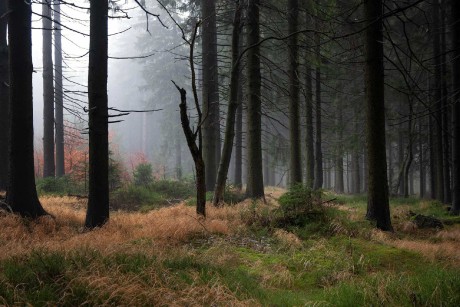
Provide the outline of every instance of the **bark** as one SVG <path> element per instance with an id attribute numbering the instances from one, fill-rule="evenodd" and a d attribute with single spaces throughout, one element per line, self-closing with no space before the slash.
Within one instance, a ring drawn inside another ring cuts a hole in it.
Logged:
<path id="1" fill-rule="evenodd" d="M 239 82 L 238 87 L 238 105 L 236 113 L 235 141 L 235 162 L 234 179 L 234 183 L 237 188 L 240 189 L 242 188 L 242 179 L 243 171 L 242 173 L 243 165 L 242 155 L 243 145 L 243 104 L 242 106 L 243 100 L 243 89 L 242 82 Z M 241 67 L 239 72 L 240 76 L 240 81 L 242 76 L 241 71 Z"/>
<path id="2" fill-rule="evenodd" d="M 316 68 L 315 92 L 316 98 L 315 110 L 316 112 L 316 128 L 315 151 L 315 165 L 314 188 L 316 190 L 322 188 L 323 184 L 323 168 L 322 145 L 322 136 L 321 127 L 322 123 L 321 118 L 321 66 L 320 40 L 320 36 L 319 32 L 315 32 L 315 54 L 318 65 Z M 316 30 L 320 28 L 317 20 L 315 23 Z"/>
<path id="3" fill-rule="evenodd" d="M 383 9 L 382 0 L 366 0 L 364 4 L 365 10 L 365 19 L 369 24 L 365 36 L 365 45 L 366 49 L 365 56 L 366 103 L 367 129 L 368 173 L 368 201 L 366 218 L 375 221 L 378 229 L 385 230 L 392 230 L 388 194 L 388 190 L 385 139 L 385 122 L 384 99 L 384 75 L 383 52 Z"/>
<path id="4" fill-rule="evenodd" d="M 314 178 L 315 165 L 314 148 L 313 125 L 313 106 L 312 83 L 312 76 L 311 78 L 312 70 L 310 64 L 306 62 L 306 143 L 306 183 L 308 187 L 313 188 Z"/>
<path id="5" fill-rule="evenodd" d="M 43 126 L 43 159 L 44 163 L 43 170 L 43 177 L 55 177 L 54 132 L 54 87 L 53 70 L 52 47 L 52 35 L 51 4 L 48 0 L 45 0 L 42 5 L 43 47 Z"/>
<path id="6" fill-rule="evenodd" d="M 101 226 L 107 222 L 109 218 L 109 180 L 108 176 L 109 166 L 108 120 L 107 74 L 108 72 L 108 0 L 92 0 L 90 3 L 90 36 L 89 59 L 88 86 L 89 116 L 89 186 L 88 207 L 86 217 L 85 226 L 90 229 Z"/>
<path id="7" fill-rule="evenodd" d="M 343 154 L 344 156 L 343 147 L 343 115 L 342 104 L 340 99 L 337 100 L 336 117 L 336 130 L 337 146 L 335 158 L 336 171 L 335 176 L 335 191 L 338 193 L 344 193 L 344 165 Z"/>
<path id="8" fill-rule="evenodd" d="M 238 84 L 240 83 L 239 76 L 239 62 L 238 60 L 240 52 L 239 44 L 240 40 L 239 37 L 240 29 L 241 11 L 238 1 L 236 4 L 235 14 L 233 23 L 232 42 L 232 67 L 231 74 L 230 91 L 226 122 L 226 128 L 223 149 L 218 172 L 217 180 L 213 200 L 213 205 L 216 206 L 223 202 L 223 199 L 225 188 L 232 152 L 235 133 L 235 121 L 236 111 L 238 107 Z"/>
<path id="9" fill-rule="evenodd" d="M 11 119 L 10 123 L 9 180 L 7 196 L 7 203 L 14 212 L 24 217 L 35 218 L 47 214 L 41 205 L 38 198 L 35 185 L 34 168 L 33 125 L 32 75 L 33 71 L 31 41 L 31 4 L 24 1 L 8 0 L 8 30 L 9 52 L 10 92 L 10 111 Z"/>
<path id="10" fill-rule="evenodd" d="M 448 102 L 448 76 L 446 58 L 446 33 L 445 20 L 446 16 L 445 7 L 446 0 L 442 1 L 441 14 L 441 34 L 440 32 L 441 40 L 441 72 L 442 114 L 442 134 L 443 154 L 443 185 L 444 189 L 443 194 L 444 198 L 443 203 L 450 204 L 452 200 L 451 182 L 450 171 L 451 152 L 450 143 L 450 112 L 451 114 L 450 106 Z"/>
<path id="11" fill-rule="evenodd" d="M 452 169 L 453 179 L 453 199 L 451 213 L 456 215 L 460 215 L 460 1 L 451 1 L 452 13 L 452 19 L 451 23 L 452 27 L 452 49 L 453 51 L 452 56 L 453 86 L 454 99 L 453 108 L 453 165 Z"/>
<path id="12" fill-rule="evenodd" d="M 403 194 L 405 198 L 408 198 L 410 193 L 409 189 L 410 187 L 409 182 L 409 178 L 410 170 L 413 159 L 413 134 L 412 130 L 413 110 L 413 106 L 412 101 L 409 97 L 409 108 L 408 129 L 408 150 L 407 148 L 408 154 L 407 159 L 404 164 L 404 194 Z"/>
<path id="13" fill-rule="evenodd" d="M 55 72 L 55 114 L 55 134 L 56 176 L 61 177 L 65 175 L 64 148 L 64 129 L 63 106 L 63 80 L 62 57 L 62 41 L 60 24 L 61 20 L 60 5 L 61 5 L 60 1 L 55 1 L 53 5 L 54 13 L 54 40 Z"/>
<path id="14" fill-rule="evenodd" d="M 358 145 L 361 142 L 357 141 L 353 149 L 352 156 L 352 163 L 351 161 L 352 167 L 352 194 L 356 194 L 360 193 L 361 180 L 360 171 L 360 155 Z M 359 131 L 359 125 L 357 115 L 358 117 L 358 113 L 355 109 L 354 132 L 355 136 L 358 137 Z"/>
<path id="15" fill-rule="evenodd" d="M 202 18 L 203 22 L 202 27 L 202 68 L 203 73 L 202 102 L 204 118 L 203 129 L 203 155 L 206 167 L 206 190 L 211 191 L 215 188 L 217 170 L 220 158 L 220 134 L 219 111 L 218 74 L 217 47 L 216 16 L 216 5 L 214 0 L 202 0 Z"/>
<path id="16" fill-rule="evenodd" d="M 435 151 L 434 130 L 434 126 L 432 116 L 430 116 L 429 119 L 429 149 L 430 157 L 429 159 L 430 163 L 429 168 L 430 166 L 429 172 L 430 170 L 430 198 L 432 199 L 436 199 L 436 170 L 435 155 Z"/>
<path id="17" fill-rule="evenodd" d="M 395 194 L 404 195 L 405 187 L 405 180 L 402 179 L 404 172 L 405 157 L 404 152 L 404 132 L 402 126 L 398 131 L 398 166 L 399 170 L 398 173 L 397 190 Z"/>
<path id="18" fill-rule="evenodd" d="M 187 143 L 195 165 L 196 177 L 197 198 L 197 202 L 196 213 L 205 217 L 206 215 L 205 209 L 206 203 L 206 189 L 205 164 L 203 159 L 201 146 L 197 146 L 196 141 L 197 134 L 193 133 L 190 127 L 190 122 L 187 113 L 186 91 L 182 88 L 175 86 L 179 90 L 181 97 L 180 109 L 181 123 Z M 190 58 L 193 60 L 193 57 Z M 198 116 L 201 118 L 201 115 Z"/>
<path id="19" fill-rule="evenodd" d="M 290 143 L 290 184 L 294 185 L 302 182 L 301 144 L 300 132 L 299 93 L 300 87 L 298 73 L 298 33 L 290 36 L 288 40 L 289 58 L 289 68 L 288 72 L 289 84 L 289 121 Z M 298 0 L 288 0 L 288 34 L 296 33 L 298 30 L 298 15 L 299 5 Z"/>
<path id="20" fill-rule="evenodd" d="M 420 180 L 419 182 L 420 186 L 419 191 L 420 189 L 420 198 L 424 198 L 425 197 L 426 185 L 425 166 L 424 159 L 424 150 L 423 146 L 422 127 L 423 122 L 421 118 L 419 121 L 418 129 L 419 128 L 418 133 L 419 131 L 419 170 Z"/>
<path id="21" fill-rule="evenodd" d="M 441 80 L 442 76 L 441 65 L 441 52 L 440 47 L 441 43 L 440 38 L 439 5 L 439 1 L 434 1 L 432 10 L 433 24 L 433 47 L 434 69 L 434 90 L 435 110 L 434 114 L 435 136 L 434 141 L 435 151 L 434 149 L 436 168 L 436 199 L 442 202 L 444 201 L 444 183 L 443 148 L 442 113 L 442 84 Z"/>
<path id="22" fill-rule="evenodd" d="M 253 198 L 257 198 L 264 197 L 264 192 L 262 168 L 261 124 L 261 84 L 260 61 L 260 49 L 258 45 L 249 49 L 247 53 L 247 67 L 248 89 L 247 112 L 247 127 L 248 131 L 247 136 L 247 183 L 246 196 Z M 258 44 L 260 38 L 259 29 L 259 0 L 249 0 L 247 8 L 247 45 L 252 46 Z"/>
<path id="23" fill-rule="evenodd" d="M 0 21 L 0 114 L 1 118 L 0 123 L 0 191 L 7 189 L 8 181 L 8 161 L 9 139 L 9 122 L 10 118 L 9 113 L 9 87 L 8 55 L 7 34 L 7 18 L 1 18 Z M 0 1 L 0 16 L 3 16 L 7 11 L 7 1 Z"/>

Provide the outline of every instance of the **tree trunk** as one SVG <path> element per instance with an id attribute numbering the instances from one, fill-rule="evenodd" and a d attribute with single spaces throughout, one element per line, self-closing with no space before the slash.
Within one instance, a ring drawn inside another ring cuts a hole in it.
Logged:
<path id="1" fill-rule="evenodd" d="M 408 130 L 408 156 L 406 161 L 404 164 L 404 194 L 403 194 L 405 198 L 408 198 L 410 193 L 409 177 L 411 165 L 413 160 L 413 137 L 412 126 L 413 110 L 413 106 L 412 101 L 410 97 L 408 97 L 409 109 Z"/>
<path id="2" fill-rule="evenodd" d="M 430 156 L 429 160 L 430 182 L 430 198 L 432 199 L 436 199 L 436 168 L 435 153 L 434 128 L 433 119 L 431 115 L 429 118 L 429 150 Z"/>
<path id="3" fill-rule="evenodd" d="M 453 177 L 453 201 L 451 210 L 451 214 L 458 215 L 460 214 L 460 1 L 451 1 L 452 11 L 452 19 L 451 23 L 452 27 L 452 48 L 453 52 L 452 56 L 453 86 L 454 99 L 453 108 L 453 132 L 454 136 L 453 141 L 453 165 L 452 169 Z"/>
<path id="4" fill-rule="evenodd" d="M 336 170 L 335 177 L 335 191 L 338 193 L 344 193 L 344 162 L 343 155 L 344 157 L 343 146 L 343 115 L 342 104 L 340 99 L 337 100 L 336 115 L 336 133 L 337 143 L 335 159 Z"/>
<path id="5" fill-rule="evenodd" d="M 33 71 L 31 41 L 31 2 L 8 0 L 8 31 L 9 53 L 10 91 L 10 109 L 11 119 L 10 123 L 9 180 L 7 196 L 7 202 L 14 212 L 24 217 L 35 218 L 47 214 L 41 205 L 36 191 L 34 174 L 33 119 L 32 76 Z"/>
<path id="6" fill-rule="evenodd" d="M 0 191 L 3 191 L 7 189 L 8 181 L 8 161 L 9 139 L 9 122 L 10 118 L 9 111 L 9 87 L 8 55 L 7 34 L 7 18 L 5 17 L 0 19 L 0 112 L 1 116 L 0 125 Z M 0 17 L 7 13 L 7 1 L 0 1 Z"/>
<path id="7" fill-rule="evenodd" d="M 290 184 L 294 185 L 302 182 L 301 144 L 300 131 L 299 97 L 299 91 L 300 87 L 298 73 L 298 34 L 293 34 L 298 31 L 298 13 L 299 7 L 298 0 L 288 0 L 288 33 L 293 35 L 290 36 L 288 40 L 289 58 L 289 68 L 288 72 L 289 78 L 289 121 L 290 143 L 290 175 L 291 177 Z"/>
<path id="8" fill-rule="evenodd" d="M 436 172 L 436 199 L 442 202 L 444 201 L 444 185 L 443 148 L 442 113 L 442 86 L 441 55 L 440 44 L 441 46 L 440 36 L 439 7 L 439 2 L 434 0 L 432 9 L 433 21 L 432 31 L 433 33 L 433 47 L 434 69 L 434 87 L 435 95 L 434 93 L 435 107 L 434 118 L 435 134 L 434 143 L 435 147 L 434 154 L 435 152 Z"/>
<path id="9" fill-rule="evenodd" d="M 243 188 L 242 187 L 242 179 L 243 171 L 242 173 L 243 165 L 242 155 L 243 145 L 243 104 L 242 106 L 243 100 L 243 89 L 242 82 L 239 82 L 238 87 L 238 104 L 236 112 L 236 116 L 235 139 L 235 161 L 234 182 L 235 186 L 239 189 Z M 240 76 L 239 79 L 242 79 L 241 67 L 239 71 Z"/>
<path id="10" fill-rule="evenodd" d="M 231 158 L 235 133 L 235 118 L 238 105 L 238 84 L 240 83 L 239 76 L 239 63 L 238 59 L 240 54 L 239 42 L 240 42 L 239 36 L 240 30 L 241 10 L 238 2 L 236 3 L 235 14 L 233 23 L 232 44 L 232 62 L 231 77 L 229 101 L 228 106 L 226 122 L 226 126 L 224 144 L 217 177 L 217 181 L 214 194 L 213 205 L 216 206 L 224 201 L 223 197 Z"/>
<path id="11" fill-rule="evenodd" d="M 424 120 L 420 119 L 418 129 L 419 127 L 418 133 L 419 131 L 419 166 L 420 182 L 419 180 L 420 186 L 420 198 L 424 198 L 425 197 L 426 185 L 425 166 L 424 159 L 424 155 L 423 140 L 422 133 L 423 129 L 422 128 L 423 121 Z"/>
<path id="12" fill-rule="evenodd" d="M 195 165 L 196 177 L 197 200 L 196 213 L 205 217 L 206 215 L 205 207 L 206 205 L 206 187 L 205 166 L 200 146 L 197 146 L 196 141 L 196 137 L 200 135 L 200 131 L 197 131 L 197 134 L 194 134 L 191 129 L 189 119 L 187 113 L 186 92 L 183 88 L 179 88 L 176 84 L 176 88 L 179 90 L 181 97 L 180 109 L 181 123 L 187 143 Z M 194 69 L 192 66 L 192 82 L 194 82 Z M 192 53 L 190 61 L 193 61 L 193 53 Z M 199 119 L 201 119 L 201 115 L 199 114 Z"/>
<path id="13" fill-rule="evenodd" d="M 248 89 L 247 122 L 247 127 L 248 131 L 247 136 L 247 183 L 246 196 L 253 198 L 257 198 L 264 197 L 264 192 L 262 168 L 261 124 L 261 84 L 260 61 L 260 49 L 258 45 L 260 36 L 259 31 L 259 0 L 248 0 L 247 13 L 247 29 L 248 33 L 247 46 L 255 46 L 247 51 L 247 67 Z"/>
<path id="14" fill-rule="evenodd" d="M 313 188 L 315 173 L 314 175 L 315 169 L 314 145 L 313 128 L 313 105 L 312 84 L 312 80 L 311 75 L 312 71 L 311 66 L 307 62 L 306 75 L 307 75 L 306 80 L 306 183 L 308 187 Z"/>
<path id="15" fill-rule="evenodd" d="M 360 192 L 361 179 L 360 172 L 360 161 L 359 146 L 360 142 L 356 142 L 352 153 L 352 193 L 355 194 L 361 193 Z M 354 134 L 357 139 L 359 132 L 358 113 L 355 109 L 354 130 Z"/>
<path id="16" fill-rule="evenodd" d="M 448 78 L 446 52 L 446 32 L 445 19 L 446 19 L 445 4 L 446 0 L 442 1 L 441 14 L 441 34 L 440 32 L 441 40 L 441 81 L 442 103 L 442 121 L 443 141 L 442 139 L 443 147 L 443 176 L 444 198 L 443 203 L 450 204 L 452 200 L 450 169 L 451 154 L 450 141 L 450 133 L 451 129 L 450 124 L 450 117 L 451 111 L 448 99 Z"/>
<path id="17" fill-rule="evenodd" d="M 42 4 L 43 46 L 43 123 L 44 127 L 43 132 L 43 158 L 44 162 L 43 173 L 43 177 L 55 177 L 54 134 L 54 87 L 53 70 L 52 47 L 52 31 L 51 8 L 51 3 L 47 0 L 45 0 Z"/>
<path id="18" fill-rule="evenodd" d="M 317 63 L 316 72 L 315 88 L 316 92 L 316 106 L 315 104 L 316 112 L 316 128 L 315 151 L 315 165 L 314 188 L 316 190 L 322 188 L 323 184 L 323 159 L 322 154 L 321 115 L 321 59 L 322 61 L 320 50 L 320 36 L 319 32 L 315 32 L 315 54 Z M 319 31 L 319 23 L 317 19 L 315 22 L 315 28 Z"/>
<path id="19" fill-rule="evenodd" d="M 214 0 L 202 0 L 202 18 L 203 22 L 202 27 L 202 66 L 203 76 L 202 99 L 202 106 L 204 119 L 203 128 L 203 155 L 206 167 L 206 190 L 211 192 L 214 188 L 216 183 L 217 169 L 219 164 L 220 154 L 220 138 L 219 105 L 218 78 L 217 43 L 216 20 L 216 5 Z"/>
<path id="20" fill-rule="evenodd" d="M 367 107 L 366 111 L 367 119 L 367 142 L 369 175 L 368 180 L 368 201 L 366 217 L 371 220 L 376 221 L 377 228 L 384 230 L 392 230 L 388 194 L 388 190 L 385 139 L 385 121 L 384 98 L 384 74 L 383 51 L 383 9 L 382 0 L 366 0 L 364 4 L 365 10 L 365 20 L 369 22 L 366 32 L 365 47 L 366 47 L 365 60 L 366 97 Z"/>
<path id="21" fill-rule="evenodd" d="M 86 217 L 85 226 L 90 229 L 101 226 L 107 222 L 109 218 L 109 189 L 108 172 L 109 154 L 108 131 L 108 108 L 107 85 L 108 61 L 108 0 L 92 0 L 90 3 L 90 36 L 89 59 L 88 88 L 89 114 L 89 188 L 88 207 Z"/>
<path id="22" fill-rule="evenodd" d="M 61 28 L 60 24 L 61 22 L 60 1 L 55 1 L 53 5 L 54 11 L 54 38 L 55 74 L 55 139 L 56 171 L 56 176 L 61 177 L 65 175 L 64 146 L 64 138 L 63 97 L 63 81 L 62 58 Z"/>

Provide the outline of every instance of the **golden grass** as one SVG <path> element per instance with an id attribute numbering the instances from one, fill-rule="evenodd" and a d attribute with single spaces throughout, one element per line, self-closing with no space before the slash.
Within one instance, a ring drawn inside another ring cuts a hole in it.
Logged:
<path id="1" fill-rule="evenodd" d="M 144 238 L 152 239 L 156 245 L 168 245 L 177 244 L 193 237 L 211 234 L 219 234 L 226 235 L 237 232 L 243 225 L 240 218 L 240 212 L 247 203 L 231 207 L 216 208 L 208 204 L 206 220 L 197 217 L 194 207 L 189 207 L 183 204 L 172 207 L 164 208 L 146 213 L 113 212 L 109 222 L 101 228 L 88 232 L 83 231 L 85 212 L 84 202 L 75 198 L 67 197 L 43 197 L 41 201 L 45 209 L 56 218 L 43 217 L 35 221 L 24 220 L 14 215 L 0 216 L 0 243 L 0 259 L 5 259 L 17 255 L 24 254 L 36 249 L 59 250 L 74 250 L 84 248 L 92 248 L 104 252 L 109 252 L 122 248 L 123 244 Z"/>

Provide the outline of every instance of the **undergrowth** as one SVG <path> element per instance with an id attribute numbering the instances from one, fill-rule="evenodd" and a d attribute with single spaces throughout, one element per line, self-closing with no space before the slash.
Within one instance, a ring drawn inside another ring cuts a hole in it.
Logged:
<path id="1" fill-rule="evenodd" d="M 235 205 L 218 208 L 208 206 L 207 220 L 196 219 L 193 208 L 184 204 L 153 210 L 147 213 L 114 213 L 106 226 L 91 232 L 82 233 L 79 227 L 84 221 L 84 208 L 77 199 L 57 198 L 42 198 L 42 204 L 57 218 L 28 222 L 9 215 L 0 215 L 0 305 L 68 306 L 91 305 L 119 305 L 142 306 L 151 305 L 204 306 L 460 306 L 460 272 L 458 250 L 460 242 L 460 230 L 458 225 L 447 226 L 444 230 L 424 231 L 423 237 L 417 232 L 404 231 L 400 225 L 411 222 L 406 211 L 444 215 L 433 202 L 393 202 L 392 207 L 396 234 L 377 231 L 364 219 L 365 205 L 361 197 L 337 199 L 335 203 L 324 202 L 336 197 L 327 193 L 322 195 L 322 200 L 302 188 L 292 190 L 279 201 L 269 198 L 266 202 L 249 200 Z M 157 194 L 167 195 L 167 191 L 157 188 Z"/>

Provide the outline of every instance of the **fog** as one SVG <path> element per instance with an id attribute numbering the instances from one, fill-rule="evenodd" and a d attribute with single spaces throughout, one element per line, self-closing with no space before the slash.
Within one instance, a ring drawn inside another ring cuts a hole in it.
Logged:
<path id="1" fill-rule="evenodd" d="M 173 173 L 174 156 L 172 152 L 177 138 L 182 139 L 178 109 L 179 95 L 170 80 L 174 79 L 179 85 L 187 87 L 188 79 L 188 66 L 186 62 L 177 58 L 186 48 L 178 46 L 182 43 L 180 34 L 168 15 L 158 7 L 147 7 L 150 11 L 161 15 L 161 20 L 168 28 L 163 27 L 153 16 L 147 18 L 144 12 L 132 0 L 121 6 L 130 18 L 119 18 L 125 13 L 110 11 L 109 26 L 109 50 L 108 89 L 109 107 L 125 110 L 141 110 L 162 109 L 161 111 L 142 113 L 132 113 L 121 118 L 123 122 L 110 124 L 109 128 L 111 149 L 129 167 L 135 157 L 144 156 L 155 165 L 162 165 L 162 173 Z M 86 138 L 83 128 L 87 127 L 87 117 L 83 110 L 87 102 L 87 84 L 89 36 L 81 34 L 89 34 L 89 14 L 87 10 L 75 8 L 67 5 L 62 5 L 62 38 L 65 114 L 66 125 L 75 125 L 81 130 L 76 132 Z M 33 74 L 35 150 L 41 153 L 43 129 L 42 30 L 41 5 L 33 4 L 33 33 L 33 61 L 35 74 Z M 79 0 L 74 2 L 77 6 L 88 7 L 88 1 Z M 191 166 L 183 172 L 191 172 Z M 71 100 L 78 99 L 77 105 Z M 131 57 L 143 57 L 135 60 Z M 76 111 L 80 116 L 75 116 Z"/>

